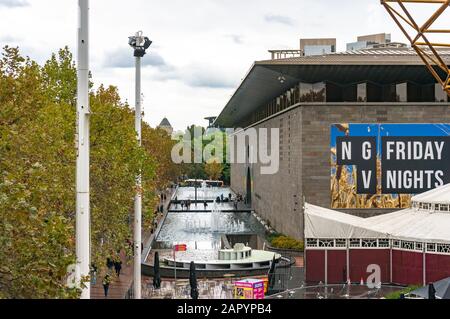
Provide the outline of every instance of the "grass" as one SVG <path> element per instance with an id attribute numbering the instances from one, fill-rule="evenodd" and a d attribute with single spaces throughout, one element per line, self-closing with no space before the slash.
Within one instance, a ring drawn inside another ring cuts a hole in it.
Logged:
<path id="1" fill-rule="evenodd" d="M 386 299 L 395 300 L 400 299 L 401 297 L 401 295 L 405 295 L 410 293 L 415 290 L 419 288 L 421 288 L 421 286 L 411 286 L 409 287 L 404 289 L 400 291 L 394 292 L 386 296 Z"/>

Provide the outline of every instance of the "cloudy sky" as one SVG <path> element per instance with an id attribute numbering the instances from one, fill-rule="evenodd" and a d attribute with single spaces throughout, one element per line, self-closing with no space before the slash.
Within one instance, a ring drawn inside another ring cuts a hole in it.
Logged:
<path id="1" fill-rule="evenodd" d="M 300 37 L 337 37 L 339 50 L 344 50 L 346 42 L 354 42 L 357 35 L 385 32 L 392 33 L 393 41 L 406 41 L 377 0 L 185 0 L 91 0 L 91 67 L 96 84 L 117 85 L 123 98 L 134 104 L 134 78 L 132 50 L 127 46 L 127 37 L 140 29 L 154 41 L 149 54 L 144 59 L 143 84 L 145 120 L 155 127 L 166 116 L 176 129 L 183 129 L 190 124 L 205 125 L 204 117 L 218 115 L 254 61 L 270 58 L 267 49 L 298 49 Z M 42 64 L 51 54 L 67 44 L 73 51 L 76 43 L 77 13 L 77 0 L 0 0 L 0 46 L 9 45 L 19 46 L 25 54 Z"/>

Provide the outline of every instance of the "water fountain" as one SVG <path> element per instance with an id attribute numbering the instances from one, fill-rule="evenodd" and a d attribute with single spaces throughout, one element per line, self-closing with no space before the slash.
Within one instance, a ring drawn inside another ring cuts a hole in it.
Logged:
<path id="1" fill-rule="evenodd" d="M 221 212 L 219 208 L 218 207 L 217 203 L 214 203 L 214 204 L 211 215 L 211 230 L 214 232 L 219 232 L 220 230 L 220 222 Z"/>
<path id="2" fill-rule="evenodd" d="M 203 181 L 201 185 L 201 189 L 203 193 L 203 199 L 205 200 L 209 199 L 208 194 L 208 190 L 206 181 Z"/>

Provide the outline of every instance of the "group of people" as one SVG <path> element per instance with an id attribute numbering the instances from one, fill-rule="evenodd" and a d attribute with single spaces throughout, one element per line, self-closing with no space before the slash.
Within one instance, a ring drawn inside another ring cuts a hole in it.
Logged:
<path id="1" fill-rule="evenodd" d="M 178 203 L 180 203 L 183 212 L 185 210 L 189 211 L 190 210 L 192 205 L 192 201 L 190 199 L 186 200 L 184 200 L 178 201 L 178 197 L 175 197 L 174 201 L 177 207 Z"/>
<path id="2" fill-rule="evenodd" d="M 122 268 L 122 261 L 119 257 L 115 258 L 109 257 L 106 261 L 107 272 L 102 281 L 102 285 L 104 289 L 104 294 L 106 299 L 108 297 L 109 289 L 112 283 L 114 275 L 119 279 L 121 274 Z M 153 234 L 155 229 L 157 229 L 158 225 L 158 215 L 164 212 L 164 204 L 168 198 L 166 193 L 161 193 L 159 197 L 160 199 L 160 204 L 155 212 L 155 216 L 153 221 L 152 234 Z M 97 279 L 98 267 L 93 263 L 91 266 L 91 285 L 97 285 Z M 127 244 L 128 244 L 134 256 L 134 250 L 135 248 L 132 240 L 127 238 Z M 141 245 L 141 252 L 143 252 L 144 248 L 143 242 Z M 189 209 L 191 204 L 189 200 Z M 120 252 L 117 253 L 120 255 Z"/>
<path id="3" fill-rule="evenodd" d="M 102 285 L 104 289 L 105 298 L 109 297 L 108 296 L 109 289 L 112 282 L 112 280 L 113 268 L 117 278 L 120 278 L 120 276 L 122 268 L 122 262 L 119 257 L 115 259 L 109 258 L 107 258 L 106 262 L 106 266 L 108 270 L 102 281 Z M 98 268 L 96 264 L 92 262 L 91 267 L 91 275 L 90 273 L 91 281 L 91 285 L 95 285 L 97 284 L 97 280 Z"/>
<path id="4" fill-rule="evenodd" d="M 187 211 L 190 211 L 192 205 L 192 201 L 189 199 L 187 200 L 182 200 L 181 203 L 181 207 L 184 212 L 185 208 Z"/>
<path id="5" fill-rule="evenodd" d="M 119 258 L 114 260 L 110 258 L 107 258 L 106 265 L 108 269 L 108 272 L 104 278 L 102 283 L 104 290 L 105 298 L 109 297 L 108 296 L 109 288 L 112 281 L 112 276 L 113 268 L 118 279 L 120 276 L 122 268 L 122 262 Z"/>

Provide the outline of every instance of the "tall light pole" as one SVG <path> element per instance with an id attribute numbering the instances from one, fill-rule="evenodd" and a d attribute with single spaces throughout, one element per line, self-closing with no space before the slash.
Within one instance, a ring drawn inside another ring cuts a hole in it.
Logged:
<path id="1" fill-rule="evenodd" d="M 81 280 L 88 277 L 90 273 L 90 223 L 89 170 L 90 136 L 89 131 L 90 127 L 89 118 L 90 114 L 89 99 L 89 0 L 79 0 L 79 16 L 77 62 L 77 149 L 76 182 L 77 195 L 76 202 L 76 256 L 77 260 L 76 281 L 79 285 Z M 90 283 L 86 282 L 81 295 L 81 299 L 90 299 Z"/>
<path id="2" fill-rule="evenodd" d="M 134 209 L 134 295 L 135 299 L 141 299 L 141 252 L 142 240 L 141 236 L 142 222 L 142 179 L 140 173 L 136 179 L 136 191 Z M 138 31 L 134 36 L 129 37 L 129 46 L 133 47 L 136 67 L 136 87 L 135 98 L 136 102 L 135 111 L 135 126 L 138 142 L 141 147 L 142 144 L 142 132 L 141 134 L 142 118 L 141 91 L 141 59 L 146 53 L 146 49 L 148 49 L 152 43 L 147 37 L 144 37 L 142 31 Z"/>

